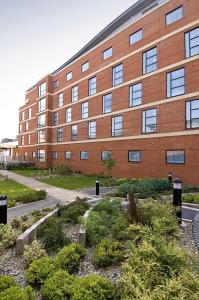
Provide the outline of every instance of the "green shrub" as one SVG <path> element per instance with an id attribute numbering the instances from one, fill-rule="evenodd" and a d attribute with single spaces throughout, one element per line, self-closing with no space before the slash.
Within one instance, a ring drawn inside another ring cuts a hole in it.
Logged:
<path id="1" fill-rule="evenodd" d="M 78 223 L 79 219 L 79 217 L 84 215 L 84 214 L 89 208 L 89 206 L 85 201 L 79 200 L 76 201 L 67 206 L 63 207 L 60 208 L 60 215 L 64 223 Z"/>
<path id="2" fill-rule="evenodd" d="M 81 278 L 74 283 L 73 288 L 73 292 L 72 299 L 75 300 L 111 300 L 115 299 L 115 293 L 116 295 L 115 289 L 108 280 L 98 275 L 88 275 L 87 277 Z"/>
<path id="3" fill-rule="evenodd" d="M 45 256 L 46 256 L 46 252 L 43 248 L 43 246 L 39 241 L 35 240 L 34 240 L 31 245 L 25 245 L 24 250 L 24 254 L 23 252 L 24 259 L 27 265 L 29 265 L 34 261 Z"/>
<path id="4" fill-rule="evenodd" d="M 0 293 L 9 288 L 14 286 L 18 286 L 17 285 L 14 279 L 10 276 L 4 275 L 0 275 Z"/>
<path id="5" fill-rule="evenodd" d="M 140 224 L 131 224 L 127 229 L 125 233 L 125 235 L 126 239 L 131 240 L 136 244 L 138 244 L 144 240 L 145 239 L 150 239 L 150 238 L 152 234 L 152 229 L 147 226 L 144 226 Z"/>
<path id="6" fill-rule="evenodd" d="M 102 239 L 95 249 L 93 257 L 93 260 L 94 264 L 100 267 L 106 267 L 110 265 L 114 265 L 119 263 L 125 259 L 125 247 L 121 242 L 109 240 L 110 239 Z"/>
<path id="7" fill-rule="evenodd" d="M 192 194 L 187 194 L 182 196 L 182 201 L 188 203 L 192 203 L 199 204 L 199 194 L 194 194 L 196 195 Z"/>
<path id="8" fill-rule="evenodd" d="M 161 236 L 172 238 L 170 237 L 178 237 L 179 233 L 179 227 L 178 227 L 176 219 L 172 216 L 163 216 L 161 217 L 156 217 L 152 219 L 151 224 L 152 222 L 152 227 L 154 231 L 155 232 Z"/>
<path id="9" fill-rule="evenodd" d="M 45 300 L 70 300 L 71 298 L 72 290 L 72 286 L 74 283 L 76 279 L 74 276 L 68 274 L 66 271 L 61 270 L 56 272 L 55 272 L 53 276 L 46 280 L 42 288 L 41 289 L 42 299 Z"/>
<path id="10" fill-rule="evenodd" d="M 24 194 L 14 197 L 14 199 L 16 202 L 20 202 L 27 203 L 34 202 L 40 200 L 42 200 L 46 198 L 47 194 L 45 190 L 41 190 L 39 191 L 32 191 L 25 194 Z"/>
<path id="11" fill-rule="evenodd" d="M 15 244 L 16 240 L 16 239 L 20 233 L 20 232 L 15 229 L 13 229 L 11 225 L 6 225 L 0 224 L 0 243 L 6 248 L 10 248 Z"/>
<path id="12" fill-rule="evenodd" d="M 183 192 L 186 193 L 195 193 L 199 192 L 199 186 L 189 185 L 191 184 L 183 186 Z"/>
<path id="13" fill-rule="evenodd" d="M 22 289 L 23 288 L 13 286 L 9 288 L 0 293 L 0 299 L 3 300 L 34 300 L 36 299 L 32 290 L 30 287 L 26 287 Z"/>
<path id="14" fill-rule="evenodd" d="M 42 218 L 43 216 L 43 214 L 41 210 L 35 210 L 32 212 L 32 216 L 34 217 L 34 222 L 36 222 Z"/>
<path id="15" fill-rule="evenodd" d="M 7 199 L 7 207 L 10 208 L 15 206 L 16 205 L 16 201 L 13 199 Z"/>
<path id="16" fill-rule="evenodd" d="M 64 176 L 71 176 L 73 172 L 72 171 L 70 167 L 66 165 L 58 165 L 54 167 L 52 171 L 53 174 Z"/>
<path id="17" fill-rule="evenodd" d="M 18 229 L 21 227 L 21 222 L 20 218 L 16 217 L 12 219 L 11 224 L 12 227 Z"/>
<path id="18" fill-rule="evenodd" d="M 61 248 L 65 245 L 69 243 L 70 242 L 66 239 L 62 230 L 62 228 L 58 218 L 56 217 L 52 217 L 41 225 L 37 232 L 37 238 L 39 238 L 42 242 L 47 252 L 52 252 L 56 251 Z"/>
<path id="19" fill-rule="evenodd" d="M 86 254 L 86 250 L 79 244 L 77 244 L 73 243 L 68 246 L 66 246 L 62 249 L 60 251 L 57 255 L 56 260 L 57 267 L 67 271 L 68 271 L 69 274 L 71 274 L 77 271 L 79 263 L 85 255 Z"/>
<path id="20" fill-rule="evenodd" d="M 102 200 L 94 206 L 93 211 L 100 212 L 105 212 L 110 215 L 112 214 L 116 214 L 122 211 L 121 202 L 120 200 Z"/>
<path id="21" fill-rule="evenodd" d="M 32 262 L 26 272 L 26 276 L 27 282 L 34 285 L 37 284 L 41 285 L 43 284 L 45 280 L 52 276 L 58 269 L 53 258 L 47 257 L 43 257 L 39 259 Z"/>

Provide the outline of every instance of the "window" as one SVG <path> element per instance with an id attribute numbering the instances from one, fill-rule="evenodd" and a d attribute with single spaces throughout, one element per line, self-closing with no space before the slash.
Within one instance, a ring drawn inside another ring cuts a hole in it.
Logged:
<path id="1" fill-rule="evenodd" d="M 122 116 L 115 116 L 117 117 L 113 117 L 112 120 L 112 136 L 121 136 L 122 134 Z"/>
<path id="2" fill-rule="evenodd" d="M 136 106 L 142 104 L 142 83 L 137 83 L 139 84 L 134 84 L 130 86 L 129 93 L 129 106 L 131 107 Z"/>
<path id="3" fill-rule="evenodd" d="M 83 160 L 87 160 L 88 158 L 88 152 L 86 151 L 80 151 L 80 159 Z"/>
<path id="4" fill-rule="evenodd" d="M 57 126 L 58 124 L 58 112 L 54 112 L 53 115 L 53 126 Z"/>
<path id="5" fill-rule="evenodd" d="M 72 79 L 72 72 L 70 72 L 66 74 L 66 80 L 68 81 Z"/>
<path id="6" fill-rule="evenodd" d="M 103 114 L 108 113 L 110 113 L 112 110 L 112 93 L 108 94 L 103 96 Z"/>
<path id="7" fill-rule="evenodd" d="M 59 86 L 59 81 L 57 80 L 56 79 L 53 83 L 53 87 L 56 88 Z"/>
<path id="8" fill-rule="evenodd" d="M 19 133 L 23 132 L 22 131 L 22 124 L 19 124 Z"/>
<path id="9" fill-rule="evenodd" d="M 112 81 L 113 86 L 116 86 L 123 83 L 123 64 L 121 64 L 113 68 L 112 75 L 113 83 Z"/>
<path id="10" fill-rule="evenodd" d="M 179 20 L 183 17 L 183 7 L 181 7 L 183 6 L 179 7 L 172 11 L 166 14 L 166 25 L 169 25 Z"/>
<path id="11" fill-rule="evenodd" d="M 71 101 L 74 102 L 78 100 L 78 86 L 74 86 L 73 88 L 72 86 L 71 93 Z"/>
<path id="12" fill-rule="evenodd" d="M 155 109 L 150 109 L 142 112 L 142 133 L 151 133 L 156 132 L 157 128 L 157 110 Z"/>
<path id="13" fill-rule="evenodd" d="M 71 130 L 71 140 L 77 140 L 78 130 L 78 129 L 77 125 L 72 125 Z"/>
<path id="14" fill-rule="evenodd" d="M 186 58 L 188 58 L 196 55 L 199 54 L 199 27 L 196 28 L 186 33 L 185 34 L 185 44 Z"/>
<path id="15" fill-rule="evenodd" d="M 45 81 L 44 83 L 42 83 L 39 87 L 39 97 L 41 97 L 46 94 L 47 85 Z"/>
<path id="16" fill-rule="evenodd" d="M 63 128 L 58 128 L 57 131 L 57 142 L 63 142 Z"/>
<path id="17" fill-rule="evenodd" d="M 107 159 L 111 158 L 111 151 L 105 151 L 107 150 L 103 151 L 102 151 L 101 155 L 101 159 L 104 161 L 105 160 L 109 160 Z"/>
<path id="18" fill-rule="evenodd" d="M 57 151 L 53 151 L 52 154 L 52 159 L 57 159 Z"/>
<path id="19" fill-rule="evenodd" d="M 38 150 L 37 153 L 37 158 L 39 162 L 44 162 L 45 160 L 45 150 Z"/>
<path id="20" fill-rule="evenodd" d="M 187 101 L 186 104 L 186 128 L 198 128 L 199 126 L 199 100 L 193 100 L 191 101 Z"/>
<path id="21" fill-rule="evenodd" d="M 179 95 L 181 95 L 185 93 L 185 79 L 184 68 L 183 68 L 167 73 L 167 97 L 173 97 Z"/>
<path id="22" fill-rule="evenodd" d="M 46 139 L 45 138 L 45 130 L 39 130 L 38 133 L 38 143 L 45 143 Z"/>
<path id="23" fill-rule="evenodd" d="M 27 142 L 29 146 L 31 142 L 30 137 L 31 139 L 30 135 L 31 134 L 28 134 L 27 138 Z"/>
<path id="24" fill-rule="evenodd" d="M 156 70 L 157 70 L 157 47 L 154 48 L 149 50 L 143 53 L 143 74 L 151 73 L 152 72 Z"/>
<path id="25" fill-rule="evenodd" d="M 23 111 L 22 114 L 22 121 L 26 120 L 25 119 L 25 111 Z"/>
<path id="26" fill-rule="evenodd" d="M 111 57 L 112 57 L 112 47 L 108 48 L 107 50 L 103 51 L 103 59 L 105 60 Z"/>
<path id="27" fill-rule="evenodd" d="M 93 96 L 92 95 L 96 94 L 96 77 L 92 77 L 94 78 L 89 79 L 88 84 L 89 82 L 89 92 L 88 90 L 89 96 Z"/>
<path id="28" fill-rule="evenodd" d="M 143 32 L 141 28 L 140 30 L 139 30 L 136 32 L 130 35 L 129 40 L 130 38 L 130 45 L 134 45 L 135 43 L 141 40 L 142 40 L 142 34 Z"/>
<path id="29" fill-rule="evenodd" d="M 67 108 L 66 111 L 66 121 L 67 123 L 71 122 L 72 118 L 72 108 L 70 107 L 71 108 Z"/>
<path id="30" fill-rule="evenodd" d="M 30 107 L 28 110 L 28 118 L 30 119 L 32 116 L 32 109 Z"/>
<path id="31" fill-rule="evenodd" d="M 96 137 L 96 121 L 93 121 L 89 122 L 89 131 L 88 135 L 89 139 L 97 138 Z"/>
<path id="32" fill-rule="evenodd" d="M 82 119 L 88 118 L 88 102 L 84 102 L 83 104 L 82 102 L 81 109 L 81 115 Z"/>
<path id="33" fill-rule="evenodd" d="M 24 143 L 24 136 L 22 136 L 21 139 L 21 144 L 23 147 Z"/>
<path id="34" fill-rule="evenodd" d="M 46 110 L 46 98 L 44 98 L 38 101 L 38 111 L 41 112 L 45 110 Z"/>
<path id="35" fill-rule="evenodd" d="M 166 163 L 169 164 L 184 164 L 185 162 L 185 154 L 184 150 L 178 150 L 172 151 L 174 150 L 169 150 L 167 151 L 166 152 Z"/>
<path id="36" fill-rule="evenodd" d="M 58 94 L 58 107 L 62 107 L 63 105 L 64 98 L 63 93 L 59 93 L 61 94 Z"/>
<path id="37" fill-rule="evenodd" d="M 141 160 L 141 151 L 139 150 L 132 150 L 128 151 L 128 161 L 131 162 L 140 162 Z"/>
<path id="38" fill-rule="evenodd" d="M 44 127 L 45 125 L 45 114 L 41 114 L 43 115 L 38 116 L 38 127 Z"/>
<path id="39" fill-rule="evenodd" d="M 25 131 L 28 131 L 29 127 L 29 123 L 27 122 L 25 122 Z"/>
<path id="40" fill-rule="evenodd" d="M 32 152 L 32 157 L 35 158 L 36 156 L 36 152 L 34 152 L 36 151 Z"/>
<path id="41" fill-rule="evenodd" d="M 28 153 L 26 152 L 24 152 L 24 160 L 27 161 L 28 157 Z"/>
<path id="42" fill-rule="evenodd" d="M 65 151 L 65 159 L 66 159 L 70 160 L 72 156 L 72 155 L 71 151 Z"/>
<path id="43" fill-rule="evenodd" d="M 81 67 L 81 71 L 84 72 L 88 70 L 89 68 L 89 62 L 84 63 Z"/>

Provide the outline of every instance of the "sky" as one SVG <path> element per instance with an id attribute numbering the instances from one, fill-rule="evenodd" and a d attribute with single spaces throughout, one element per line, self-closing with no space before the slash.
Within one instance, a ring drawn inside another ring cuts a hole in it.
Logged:
<path id="1" fill-rule="evenodd" d="M 50 0 L 0 0 L 0 101 L 0 142 L 2 138 L 14 138 L 18 133 L 18 118 L 19 107 L 25 103 L 25 91 L 37 82 L 40 78 L 53 71 L 76 53 L 101 30 L 115 18 L 138 0 Z"/>

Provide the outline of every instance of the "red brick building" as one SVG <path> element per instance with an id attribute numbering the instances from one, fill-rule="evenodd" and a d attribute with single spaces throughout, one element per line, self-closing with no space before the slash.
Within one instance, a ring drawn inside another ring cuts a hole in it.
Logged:
<path id="1" fill-rule="evenodd" d="M 187 183 L 199 184 L 199 0 L 140 0 L 117 18 L 68 61 L 52 73 L 44 77 L 27 91 L 25 104 L 20 108 L 19 117 L 19 147 L 17 156 L 36 161 L 38 165 L 46 167 L 62 164 L 69 165 L 75 170 L 91 174 L 105 172 L 102 162 L 111 151 L 112 157 L 118 161 L 113 170 L 113 175 L 120 177 L 165 177 L 169 171 Z"/>

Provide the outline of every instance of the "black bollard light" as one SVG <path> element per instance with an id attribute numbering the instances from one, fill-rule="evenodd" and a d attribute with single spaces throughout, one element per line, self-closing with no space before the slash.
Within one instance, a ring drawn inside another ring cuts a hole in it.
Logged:
<path id="1" fill-rule="evenodd" d="M 96 195 L 99 195 L 99 180 L 97 178 L 96 183 Z"/>
<path id="2" fill-rule="evenodd" d="M 0 195 L 0 224 L 2 224 L 6 225 L 7 223 L 7 196 L 5 195 Z"/>
<path id="3" fill-rule="evenodd" d="M 168 179 L 169 183 L 172 183 L 172 172 L 169 172 L 168 175 Z"/>
<path id="4" fill-rule="evenodd" d="M 173 183 L 173 206 L 176 207 L 177 207 L 177 212 L 176 214 L 178 218 L 180 223 L 182 222 L 182 201 L 181 197 L 182 193 L 182 181 L 178 178 L 176 178 Z"/>

